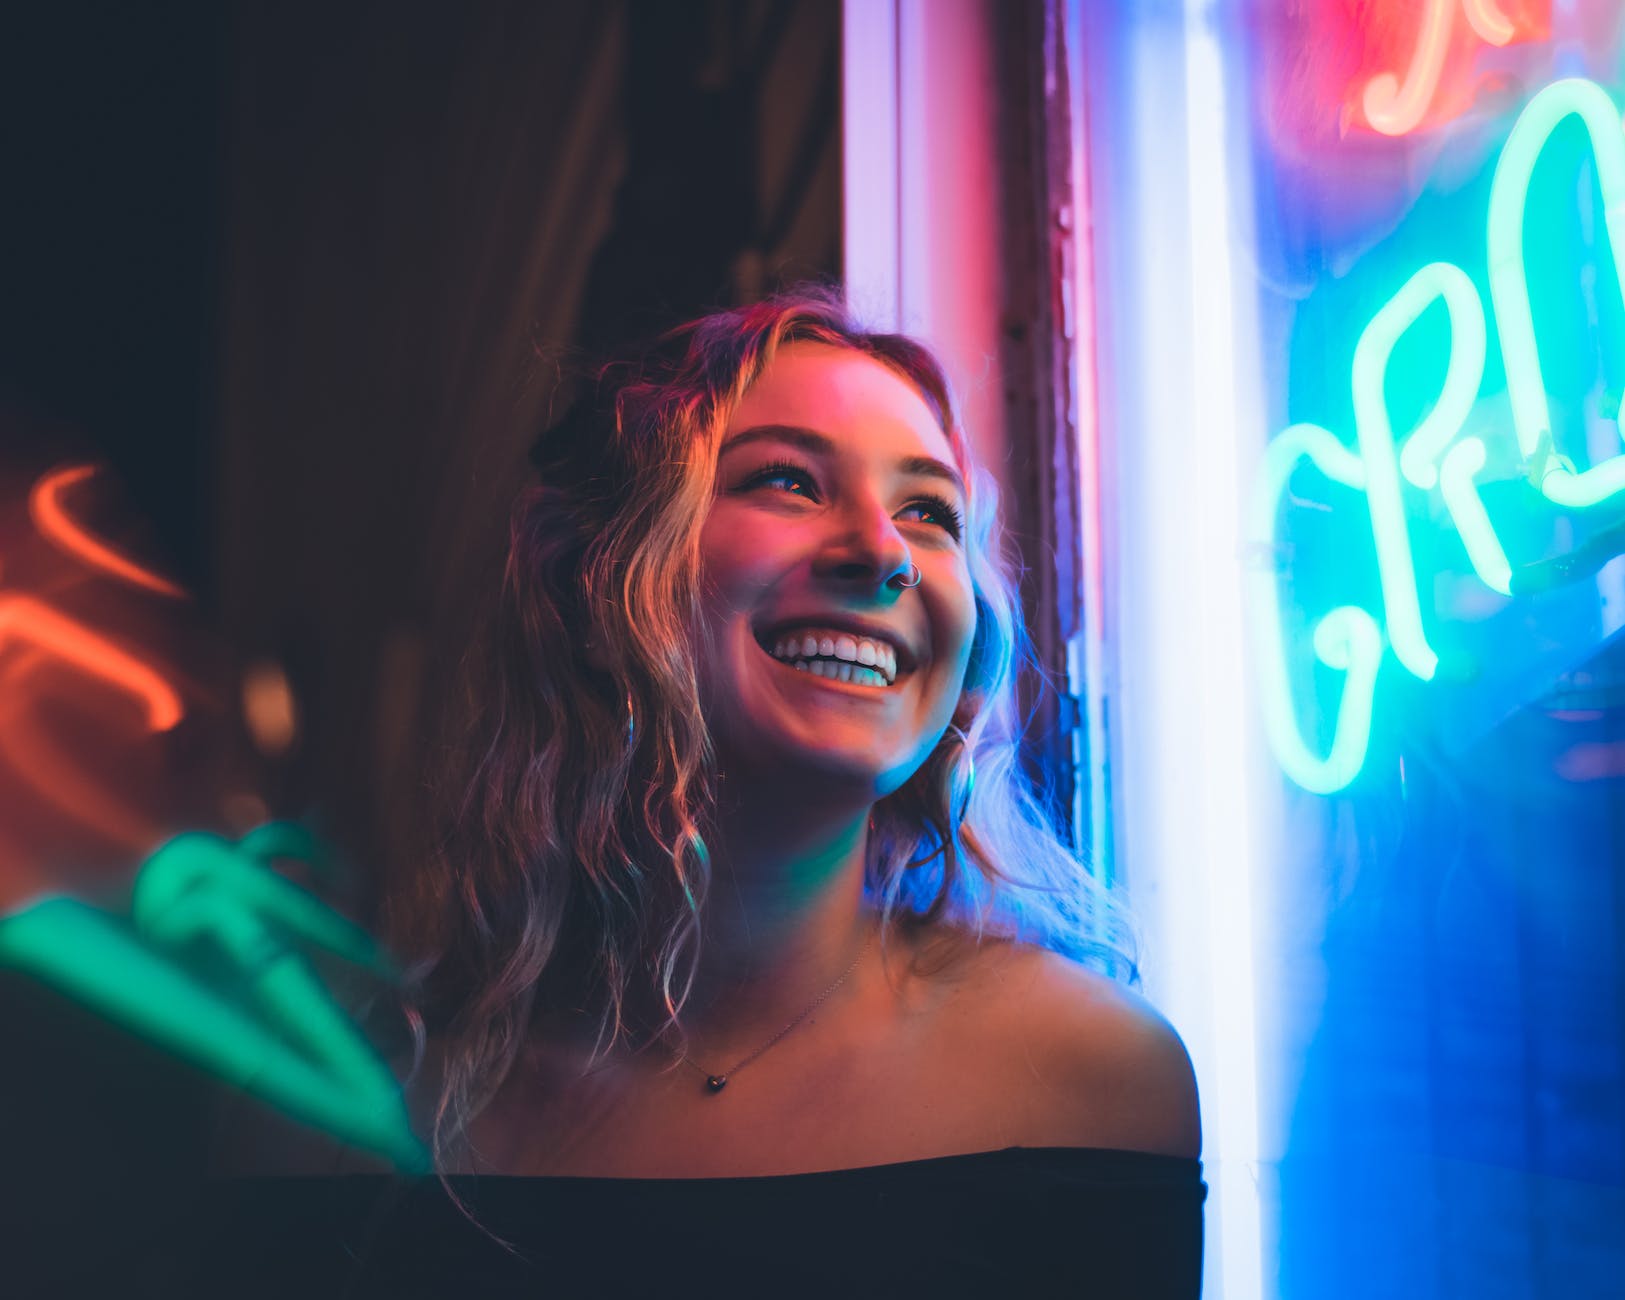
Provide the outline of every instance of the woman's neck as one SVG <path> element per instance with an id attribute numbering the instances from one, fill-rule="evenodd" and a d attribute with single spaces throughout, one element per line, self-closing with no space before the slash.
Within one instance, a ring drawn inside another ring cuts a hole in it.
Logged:
<path id="1" fill-rule="evenodd" d="M 762 792 L 746 797 L 724 791 L 710 836 L 712 875 L 704 906 L 698 962 L 694 982 L 681 1017 L 693 1041 L 726 1049 L 740 1039 L 774 1032 L 818 998 L 849 967 L 877 926 L 863 898 L 870 807 L 866 804 L 838 811 L 814 808 L 804 797 L 774 797 Z"/>
<path id="2" fill-rule="evenodd" d="M 858 825 L 833 834 L 781 836 L 776 844 L 737 833 L 711 836 L 713 874 L 702 909 L 698 959 L 687 997 L 683 998 L 684 967 L 674 972 L 671 998 L 682 999 L 679 1016 L 690 1056 L 705 1060 L 742 1056 L 758 1047 L 841 981 L 832 1001 L 851 1001 L 879 960 L 878 915 L 863 898 L 867 815 Z M 680 1040 L 674 1030 L 659 1033 L 669 1016 L 653 972 L 639 971 L 642 987 L 633 986 L 623 1013 L 625 1043 L 614 1056 L 635 1058 L 655 1068 L 670 1062 Z M 578 1055 L 592 1051 L 599 1038 L 599 1018 L 582 1007 L 555 1007 L 538 1017 L 539 1036 Z"/>

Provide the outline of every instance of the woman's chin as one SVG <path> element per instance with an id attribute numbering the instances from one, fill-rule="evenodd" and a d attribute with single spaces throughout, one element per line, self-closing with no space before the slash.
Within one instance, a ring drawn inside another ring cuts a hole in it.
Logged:
<path id="1" fill-rule="evenodd" d="M 822 780 L 840 786 L 874 787 L 896 762 L 896 756 L 882 751 L 880 739 L 873 732 L 818 711 L 817 715 L 776 707 L 770 699 L 764 708 L 751 710 L 747 717 L 735 712 L 726 733 L 712 729 L 721 769 L 736 774 L 734 784 L 780 788 L 785 793 L 771 796 L 782 806 L 789 799 L 806 800 Z"/>

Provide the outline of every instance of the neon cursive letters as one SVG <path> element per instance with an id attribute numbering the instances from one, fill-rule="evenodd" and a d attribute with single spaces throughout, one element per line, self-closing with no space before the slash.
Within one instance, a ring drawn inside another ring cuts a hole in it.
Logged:
<path id="1" fill-rule="evenodd" d="M 1485 442 L 1461 433 L 1480 391 L 1486 356 L 1486 323 L 1481 299 L 1466 273 L 1456 264 L 1436 261 L 1421 268 L 1373 315 L 1356 344 L 1351 377 L 1357 455 L 1320 425 L 1295 424 L 1270 441 L 1258 473 L 1249 514 L 1250 539 L 1259 554 L 1277 556 L 1280 505 L 1294 470 L 1309 461 L 1329 480 L 1365 494 L 1376 551 L 1385 627 L 1374 613 L 1351 605 L 1325 613 L 1312 634 L 1313 649 L 1320 663 L 1345 675 L 1332 738 L 1323 754 L 1310 747 L 1295 716 L 1274 563 L 1249 575 L 1245 589 L 1254 627 L 1266 733 L 1286 775 L 1307 790 L 1329 794 L 1351 783 L 1365 760 L 1384 639 L 1405 669 L 1423 682 L 1433 679 L 1439 659 L 1423 628 L 1417 577 L 1405 521 L 1404 489 L 1438 490 L 1478 580 L 1502 595 L 1521 595 L 1516 572 L 1482 499 L 1477 477 L 1489 459 Z M 1534 164 L 1559 123 L 1575 115 L 1585 124 L 1604 203 L 1607 231 L 1616 266 L 1625 250 L 1625 133 L 1608 94 L 1589 80 L 1567 79 L 1544 88 L 1525 108 L 1509 134 L 1492 181 L 1488 217 L 1489 283 L 1519 455 L 1529 480 L 1556 506 L 1588 509 L 1616 502 L 1625 491 L 1625 454 L 1578 471 L 1555 451 L 1548 402 L 1536 345 L 1523 257 L 1524 217 Z M 1450 322 L 1450 341 L 1436 402 L 1399 446 L 1383 391 L 1393 349 L 1427 308 L 1443 303 Z"/>

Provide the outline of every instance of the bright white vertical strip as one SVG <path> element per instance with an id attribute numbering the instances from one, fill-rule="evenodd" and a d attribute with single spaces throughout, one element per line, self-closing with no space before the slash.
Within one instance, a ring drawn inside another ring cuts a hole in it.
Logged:
<path id="1" fill-rule="evenodd" d="M 933 34 L 928 25 L 941 21 L 944 0 L 896 0 L 898 180 L 897 260 L 899 269 L 898 317 L 900 330 L 935 342 L 932 326 L 938 319 L 936 277 L 945 271 L 937 262 L 939 241 L 934 208 L 938 195 L 932 183 L 939 179 L 932 136 L 938 97 L 949 90 L 932 61 Z"/>
<path id="2" fill-rule="evenodd" d="M 1207 850 L 1201 866 L 1209 872 L 1207 953 L 1212 999 L 1218 1194 L 1222 1204 L 1219 1263 L 1225 1300 L 1250 1300 L 1263 1294 L 1256 1005 L 1253 957 L 1256 847 L 1250 832 L 1256 802 L 1244 737 L 1249 734 L 1241 604 L 1241 467 L 1244 449 L 1238 421 L 1239 402 L 1226 120 L 1222 56 L 1215 28 L 1218 6 L 1211 0 L 1185 0 L 1187 218 L 1191 279 L 1192 481 L 1195 493 L 1189 563 L 1195 565 L 1193 627 L 1200 630 L 1201 650 L 1188 660 L 1199 716 L 1192 736 L 1197 764 L 1196 805 Z"/>
<path id="3" fill-rule="evenodd" d="M 1115 860 L 1142 937 L 1141 967 L 1145 996 L 1175 1025 L 1190 1052 L 1200 1088 L 1208 1196 L 1203 1294 L 1218 1300 L 1255 1300 L 1225 1294 L 1219 1268 L 1226 1227 L 1214 999 L 1209 958 L 1208 898 L 1226 887 L 1227 847 L 1209 843 L 1200 788 L 1207 775 L 1200 737 L 1200 662 L 1208 641 L 1197 620 L 1204 561 L 1194 532 L 1198 495 L 1208 487 L 1197 478 L 1194 443 L 1208 416 L 1194 385 L 1188 185 L 1183 10 L 1158 4 L 1122 17 L 1124 39 L 1110 48 L 1124 63 L 1104 73 L 1123 89 L 1100 126 L 1105 140 L 1118 123 L 1123 154 L 1108 174 L 1120 178 L 1126 192 L 1102 194 L 1102 234 L 1125 261 L 1101 261 L 1102 282 L 1113 284 L 1114 301 L 1101 304 L 1101 334 L 1113 331 L 1113 370 L 1100 374 L 1102 396 L 1111 393 L 1103 452 L 1113 568 L 1107 590 L 1116 671 L 1112 733 Z"/>
<path id="4" fill-rule="evenodd" d="M 897 0 L 844 0 L 842 11 L 843 255 L 847 300 L 862 322 L 880 330 L 897 330 L 901 316 L 899 235 L 901 227 L 899 148 L 898 21 Z"/>

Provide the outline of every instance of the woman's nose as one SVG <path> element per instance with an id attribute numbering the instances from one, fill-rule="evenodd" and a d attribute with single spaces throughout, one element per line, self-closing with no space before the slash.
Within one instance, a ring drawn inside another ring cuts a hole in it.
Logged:
<path id="1" fill-rule="evenodd" d="M 819 555 L 813 570 L 823 577 L 881 587 L 896 575 L 905 574 L 912 563 L 907 540 L 897 528 L 897 523 L 881 504 L 868 504 L 851 509 L 845 516 L 845 524 Z"/>

